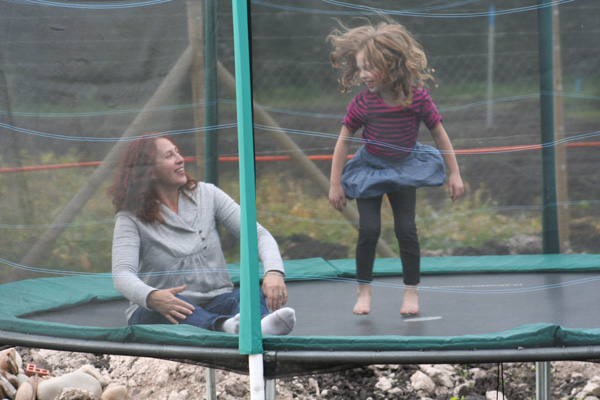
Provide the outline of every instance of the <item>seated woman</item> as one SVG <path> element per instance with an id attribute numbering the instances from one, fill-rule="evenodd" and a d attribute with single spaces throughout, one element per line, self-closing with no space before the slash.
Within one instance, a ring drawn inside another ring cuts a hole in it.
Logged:
<path id="1" fill-rule="evenodd" d="M 218 233 L 217 226 L 223 226 L 239 238 L 240 232 L 240 207 L 234 200 L 214 185 L 199 182 L 187 174 L 179 147 L 167 136 L 136 139 L 130 143 L 123 156 L 109 192 L 117 212 L 112 247 L 112 270 L 115 287 L 132 303 L 126 313 L 129 324 L 190 324 L 201 328 L 235 334 L 239 332 L 239 290 L 235 290 L 228 272 Z M 295 327 L 295 311 L 289 307 L 283 308 L 287 300 L 283 264 L 276 241 L 266 229 L 257 223 L 258 251 L 265 270 L 261 294 L 262 334 L 286 335 Z"/>

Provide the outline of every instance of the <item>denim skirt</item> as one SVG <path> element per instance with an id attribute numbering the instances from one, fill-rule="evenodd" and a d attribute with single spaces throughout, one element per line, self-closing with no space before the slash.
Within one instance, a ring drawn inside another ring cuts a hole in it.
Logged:
<path id="1" fill-rule="evenodd" d="M 359 149 L 351 160 L 346 163 L 343 170 L 341 182 L 345 194 L 348 199 L 376 197 L 386 193 L 396 192 L 407 186 L 411 187 L 440 186 L 444 184 L 446 177 L 444 162 L 440 152 L 434 147 L 417 143 L 409 154 L 399 159 L 385 159 L 372 154 L 364 146 Z"/>

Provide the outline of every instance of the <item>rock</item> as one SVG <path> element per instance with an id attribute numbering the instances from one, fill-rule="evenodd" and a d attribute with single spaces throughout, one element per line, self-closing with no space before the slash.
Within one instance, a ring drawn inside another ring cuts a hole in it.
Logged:
<path id="1" fill-rule="evenodd" d="M 484 378 L 486 376 L 486 372 L 480 368 L 471 368 L 469 372 L 470 376 L 475 380 Z"/>
<path id="2" fill-rule="evenodd" d="M 17 376 L 19 383 L 18 385 L 19 387 L 24 383 L 26 382 L 31 378 L 29 377 L 23 373 L 19 373 Z"/>
<path id="3" fill-rule="evenodd" d="M 450 388 L 455 387 L 451 376 L 455 374 L 455 369 L 451 366 L 446 364 L 436 365 L 430 365 L 419 365 L 420 369 L 425 373 L 437 384 L 445 387 Z"/>
<path id="4" fill-rule="evenodd" d="M 320 392 L 319 385 L 318 383 L 315 379 L 311 378 L 310 377 L 308 381 L 310 389 L 311 388 L 313 388 L 314 392 L 314 393 L 319 394 Z"/>
<path id="5" fill-rule="evenodd" d="M 120 385 L 115 386 L 110 386 L 105 389 L 101 396 L 101 400 L 127 400 L 128 396 L 127 387 Z"/>
<path id="6" fill-rule="evenodd" d="M 600 396 L 600 384 L 598 381 L 594 380 L 590 380 L 583 388 L 583 389 L 576 394 L 575 398 L 578 399 L 583 399 L 588 396 L 592 396 L 596 397 Z"/>
<path id="7" fill-rule="evenodd" d="M 55 400 L 100 400 L 100 397 L 94 394 L 84 390 L 75 388 L 64 388 L 61 392 L 59 397 Z"/>
<path id="8" fill-rule="evenodd" d="M 19 386 L 18 390 L 16 393 L 15 400 L 32 400 L 34 395 L 34 387 L 29 382 L 25 382 Z"/>
<path id="9" fill-rule="evenodd" d="M 460 399 L 468 395 L 471 383 L 467 382 L 456 387 L 453 391 L 453 397 L 455 397 L 458 399 Z"/>
<path id="10" fill-rule="evenodd" d="M 476 394 L 470 394 L 466 396 L 464 400 L 487 400 L 485 396 L 483 396 Z"/>
<path id="11" fill-rule="evenodd" d="M 0 394 L 3 398 L 7 397 L 13 399 L 16 395 L 17 390 L 15 387 L 4 375 L 0 374 Z"/>
<path id="12" fill-rule="evenodd" d="M 0 352 L 0 369 L 9 373 L 16 376 L 19 372 L 19 368 L 22 364 L 22 360 L 20 356 L 17 352 L 15 348 L 10 348 Z"/>
<path id="13" fill-rule="evenodd" d="M 62 353 L 51 350 L 41 349 L 33 353 L 28 362 L 37 365 L 37 367 L 50 370 L 54 376 L 58 376 L 77 370 L 77 369 L 90 364 L 90 359 L 87 355 L 69 356 L 75 353 Z"/>
<path id="14" fill-rule="evenodd" d="M 66 374 L 62 376 L 44 380 L 38 385 L 38 400 L 54 400 L 66 388 L 80 389 L 95 395 L 99 398 L 102 394 L 102 384 L 104 380 L 101 374 L 94 367 L 87 365 L 74 372 Z"/>
<path id="15" fill-rule="evenodd" d="M 17 376 L 10 373 L 4 371 L 0 371 L 5 379 L 15 388 L 18 388 L 20 384 L 19 378 Z"/>
<path id="16" fill-rule="evenodd" d="M 433 393 L 437 387 L 431 378 L 421 371 L 417 371 L 412 375 L 410 379 L 411 385 L 416 391 L 422 391 L 426 393 Z"/>
<path id="17" fill-rule="evenodd" d="M 226 392 L 231 395 L 237 398 L 241 398 L 245 395 L 246 395 L 248 391 L 248 387 L 247 387 L 239 382 L 231 381 L 233 382 L 228 382 L 225 387 Z"/>
<path id="18" fill-rule="evenodd" d="M 170 374 L 168 370 L 166 369 L 160 369 L 156 374 L 156 384 L 160 386 L 163 386 L 168 383 L 168 382 L 170 378 Z"/>
<path id="19" fill-rule="evenodd" d="M 393 380 L 385 376 L 381 376 L 375 386 L 378 389 L 382 391 L 389 391 L 393 386 Z"/>
<path id="20" fill-rule="evenodd" d="M 186 394 L 188 393 L 186 393 L 174 391 L 170 393 L 167 399 L 168 400 L 185 400 L 187 399 Z"/>
<path id="21" fill-rule="evenodd" d="M 507 400 L 503 393 L 496 391 L 490 391 L 486 392 L 486 400 Z"/>

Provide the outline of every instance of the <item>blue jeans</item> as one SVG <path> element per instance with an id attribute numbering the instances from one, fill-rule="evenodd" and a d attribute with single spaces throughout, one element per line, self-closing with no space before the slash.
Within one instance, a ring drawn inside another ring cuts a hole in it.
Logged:
<path id="1" fill-rule="evenodd" d="M 198 305 L 194 304 L 189 300 L 182 296 L 175 296 L 180 299 L 194 305 L 194 313 L 183 320 L 177 320 L 182 324 L 187 324 L 209 330 L 215 331 L 226 319 L 231 318 L 240 312 L 240 291 L 237 289 L 231 292 L 220 295 L 205 303 Z M 133 314 L 128 321 L 129 325 L 148 324 L 171 324 L 167 319 L 158 312 L 139 307 Z M 263 292 L 260 289 L 260 297 L 261 319 L 270 313 L 269 312 Z"/>

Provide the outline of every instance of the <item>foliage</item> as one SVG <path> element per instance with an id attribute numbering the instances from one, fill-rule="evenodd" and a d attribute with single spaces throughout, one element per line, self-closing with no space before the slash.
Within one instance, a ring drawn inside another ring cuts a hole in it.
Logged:
<path id="1" fill-rule="evenodd" d="M 420 232 L 420 239 L 422 248 L 431 250 L 450 249 L 469 246 L 477 248 L 489 241 L 503 241 L 517 234 L 538 234 L 541 230 L 541 217 L 539 213 L 532 215 L 521 210 L 504 209 L 491 199 L 483 186 L 471 192 L 467 192 L 464 198 L 453 203 L 449 201 L 444 202 L 441 209 L 436 209 L 422 196 L 418 201 L 417 210 L 417 221 Z"/>
<path id="2" fill-rule="evenodd" d="M 503 210 L 490 198 L 483 185 L 454 203 L 445 199 L 439 200 L 442 188 L 418 190 L 417 219 L 422 250 L 446 250 L 466 246 L 479 247 L 489 240 L 502 241 L 518 233 L 536 234 L 541 231 L 540 216 L 520 211 Z M 82 168 L 67 168 L 41 171 L 0 174 L 0 194 L 3 199 L 0 215 L 3 232 L 2 258 L 17 263 L 40 237 L 87 180 L 92 170 Z M 263 173 L 257 179 L 257 219 L 282 243 L 293 235 L 306 235 L 316 242 L 343 245 L 349 248 L 349 258 L 354 252 L 358 231 L 339 213 L 332 209 L 325 195 L 316 190 L 310 180 L 303 178 L 290 178 L 290 173 L 282 170 Z M 63 232 L 39 267 L 51 270 L 87 272 L 109 272 L 114 210 L 106 194 L 106 182 L 86 204 L 80 214 Z M 397 245 L 393 231 L 393 219 L 389 205 L 385 203 L 382 210 L 382 238 L 397 252 Z M 38 162 L 45 164 L 77 163 L 77 156 L 72 152 L 61 156 L 45 153 Z M 239 201 L 239 183 L 235 176 L 222 179 L 221 187 L 235 199 Z M 15 190 L 7 190 L 15 185 L 16 180 L 29 191 L 28 207 L 20 203 Z M 229 262 L 238 262 L 238 245 L 227 252 Z M 25 164 L 34 164 L 33 160 L 24 159 Z"/>
<path id="3" fill-rule="evenodd" d="M 2 258 L 11 262 L 18 263 L 47 230 L 59 214 L 88 179 L 92 170 L 84 168 L 63 168 L 39 171 L 0 173 L 0 194 L 3 200 L 0 209 L 0 217 L 3 240 L 1 250 Z M 96 192 L 95 196 L 86 203 L 81 212 L 59 237 L 49 253 L 38 266 L 24 266 L 46 268 L 51 275 L 63 271 L 94 272 L 109 272 L 111 259 L 112 220 L 114 212 L 106 193 L 106 183 Z M 75 151 L 59 156 L 49 151 L 35 160 L 25 155 L 22 161 L 25 165 L 69 164 L 79 161 Z"/>
<path id="4" fill-rule="evenodd" d="M 422 189 L 418 191 L 417 220 L 422 249 L 431 250 L 450 250 L 454 248 L 470 246 L 479 247 L 489 240 L 502 241 L 519 233 L 538 234 L 541 230 L 541 218 L 540 214 L 533 215 L 520 211 L 502 211 L 490 198 L 483 185 L 454 203 L 449 200 L 438 203 L 432 193 L 443 189 Z M 260 177 L 257 182 L 257 219 L 276 237 L 283 238 L 298 234 L 303 234 L 318 242 L 341 244 L 349 247 L 349 256 L 354 253 L 357 236 L 357 232 L 340 213 L 332 209 L 325 195 L 316 192 L 311 181 L 304 179 L 288 179 L 283 172 L 271 172 Z M 394 250 L 398 249 L 393 230 L 393 219 L 390 207 L 386 199 L 382 209 L 382 237 Z M 235 196 L 239 191 L 238 182 L 230 180 L 222 186 L 230 195 Z"/>

